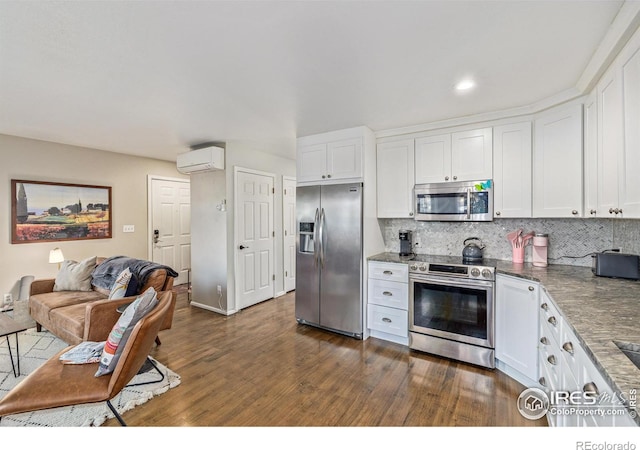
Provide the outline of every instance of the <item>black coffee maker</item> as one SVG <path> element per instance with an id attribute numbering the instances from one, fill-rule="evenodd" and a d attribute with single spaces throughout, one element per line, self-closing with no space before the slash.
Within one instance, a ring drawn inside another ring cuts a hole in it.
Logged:
<path id="1" fill-rule="evenodd" d="M 409 230 L 400 230 L 399 233 L 400 249 L 399 256 L 409 256 L 413 255 L 412 244 L 412 232 Z"/>

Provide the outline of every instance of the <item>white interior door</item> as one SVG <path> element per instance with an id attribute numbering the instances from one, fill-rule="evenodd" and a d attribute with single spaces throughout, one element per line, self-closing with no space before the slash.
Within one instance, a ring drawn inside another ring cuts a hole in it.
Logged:
<path id="1" fill-rule="evenodd" d="M 179 275 L 174 281 L 174 285 L 187 283 L 191 263 L 190 204 L 190 180 L 184 180 L 156 178 L 151 177 L 150 182 L 150 220 L 151 254 L 150 259 L 154 262 L 172 267 Z"/>
<path id="2" fill-rule="evenodd" d="M 235 235 L 236 245 L 238 308 L 241 309 L 274 297 L 275 276 L 274 259 L 274 215 L 273 211 L 274 199 L 274 175 L 255 172 L 244 169 L 236 169 L 235 203 L 236 225 Z"/>
<path id="3" fill-rule="evenodd" d="M 295 277 L 296 273 L 296 178 L 283 177 L 283 231 L 284 235 L 283 240 L 284 287 L 285 293 L 294 290 L 296 281 Z"/>

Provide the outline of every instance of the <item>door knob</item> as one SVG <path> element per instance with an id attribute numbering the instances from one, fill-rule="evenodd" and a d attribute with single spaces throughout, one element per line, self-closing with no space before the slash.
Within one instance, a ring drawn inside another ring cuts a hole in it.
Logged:
<path id="1" fill-rule="evenodd" d="M 246 248 L 250 248 L 248 246 L 241 245 L 240 244 L 239 249 L 242 250 Z"/>

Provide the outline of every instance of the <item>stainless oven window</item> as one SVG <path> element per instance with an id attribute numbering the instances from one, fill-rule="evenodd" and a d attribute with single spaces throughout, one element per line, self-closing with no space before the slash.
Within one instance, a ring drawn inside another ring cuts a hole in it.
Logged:
<path id="1" fill-rule="evenodd" d="M 414 290 L 414 325 L 421 328 L 435 330 L 486 340 L 488 339 L 488 323 L 487 291 L 456 286 L 450 286 L 421 283 L 415 283 Z"/>

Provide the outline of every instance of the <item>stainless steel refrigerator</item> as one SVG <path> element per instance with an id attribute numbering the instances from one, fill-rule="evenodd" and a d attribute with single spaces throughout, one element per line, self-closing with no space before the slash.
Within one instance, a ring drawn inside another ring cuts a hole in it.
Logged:
<path id="1" fill-rule="evenodd" d="M 350 183 L 330 185 L 298 187 L 296 192 L 297 234 L 295 313 L 297 322 L 334 331 L 361 339 L 363 335 L 363 301 L 362 296 L 363 252 L 362 183 Z"/>

